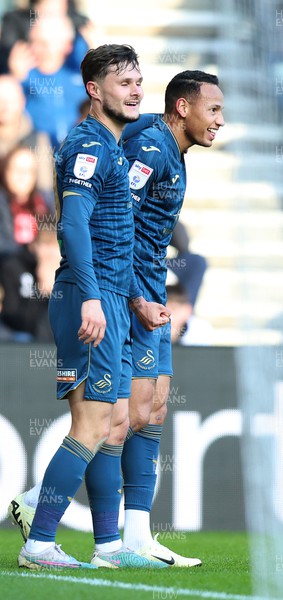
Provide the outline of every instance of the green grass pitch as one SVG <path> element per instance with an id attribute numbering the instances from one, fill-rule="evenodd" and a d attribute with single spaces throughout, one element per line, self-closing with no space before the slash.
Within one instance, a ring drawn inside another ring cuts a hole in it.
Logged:
<path id="1" fill-rule="evenodd" d="M 193 600 L 245 600 L 252 595 L 248 543 L 247 536 L 243 533 L 221 532 L 178 534 L 171 533 L 171 540 L 166 534 L 160 534 L 159 540 L 172 549 L 184 555 L 202 558 L 203 567 L 191 569 L 168 568 L 161 570 L 148 570 L 126 569 L 117 570 L 99 569 L 92 571 L 79 569 L 71 572 L 67 569 L 61 570 L 43 570 L 36 572 L 17 568 L 17 557 L 22 544 L 22 540 L 19 531 L 12 529 L 1 529 L 0 534 L 0 587 L 2 600 L 152 600 L 170 600 L 186 598 Z M 65 551 L 84 561 L 89 561 L 93 547 L 92 535 L 71 530 L 59 528 L 57 540 Z"/>

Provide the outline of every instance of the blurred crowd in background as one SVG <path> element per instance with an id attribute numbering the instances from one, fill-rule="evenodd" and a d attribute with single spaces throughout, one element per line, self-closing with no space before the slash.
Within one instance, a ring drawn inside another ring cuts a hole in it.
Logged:
<path id="1" fill-rule="evenodd" d="M 0 39 L 0 341 L 21 341 L 53 342 L 48 320 L 48 299 L 52 291 L 55 271 L 59 263 L 60 255 L 56 237 L 56 221 L 53 188 L 53 156 L 70 129 L 86 116 L 88 109 L 88 101 L 80 73 L 80 64 L 89 47 L 95 47 L 95 26 L 87 17 L 79 13 L 73 0 L 35 0 L 27 3 L 26 8 L 13 8 L 2 15 Z M 206 267 L 206 259 L 190 252 L 188 235 L 183 224 L 179 223 L 174 233 L 172 243 L 177 255 L 167 261 L 173 280 L 168 286 L 168 303 L 172 311 L 172 341 L 186 344 L 212 343 L 213 334 L 207 324 L 200 324 L 194 315 L 194 307 Z"/>

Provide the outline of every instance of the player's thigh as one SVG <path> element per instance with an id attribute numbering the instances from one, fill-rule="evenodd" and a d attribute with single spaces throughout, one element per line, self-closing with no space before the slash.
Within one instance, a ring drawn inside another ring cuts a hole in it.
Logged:
<path id="1" fill-rule="evenodd" d="M 121 359 L 121 370 L 119 382 L 117 403 L 114 405 L 111 422 L 111 431 L 108 440 L 108 444 L 122 444 L 126 437 L 129 426 L 129 400 L 131 392 L 132 364 L 132 352 L 130 336 L 129 330 L 122 346 Z"/>
<path id="2" fill-rule="evenodd" d="M 154 395 L 153 403 L 152 412 L 156 412 L 157 411 L 166 404 L 169 396 L 170 390 L 170 377 L 166 375 L 160 375 L 157 380 Z"/>
<path id="3" fill-rule="evenodd" d="M 86 430 L 95 430 L 100 423 L 105 423 L 106 428 L 109 429 L 108 434 L 109 435 L 113 412 L 114 404 L 110 403 L 95 401 L 97 402 L 91 402 L 85 399 L 85 382 L 83 382 L 76 388 L 68 393 L 68 399 L 72 417 L 72 424 L 79 425 Z"/>
<path id="4" fill-rule="evenodd" d="M 111 428 L 119 427 L 123 423 L 128 420 L 128 407 L 129 399 L 127 398 L 119 398 L 113 408 L 111 423 Z"/>
<path id="5" fill-rule="evenodd" d="M 90 402 L 84 398 L 84 390 L 85 386 L 83 382 L 78 388 L 68 393 L 68 398 L 72 419 L 70 435 L 82 443 L 90 449 L 93 450 L 97 444 L 109 437 L 111 429 L 111 422 L 114 404 L 110 403 L 95 401 L 97 402 Z"/>
<path id="6" fill-rule="evenodd" d="M 130 426 L 134 432 L 138 431 L 148 424 L 153 405 L 154 391 L 156 380 L 152 379 L 141 378 L 132 381 L 132 390 L 129 405 L 129 414 Z"/>

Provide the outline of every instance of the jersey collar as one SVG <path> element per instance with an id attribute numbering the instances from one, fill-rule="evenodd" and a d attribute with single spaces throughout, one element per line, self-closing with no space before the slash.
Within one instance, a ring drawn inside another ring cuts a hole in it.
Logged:
<path id="1" fill-rule="evenodd" d="M 177 150 L 179 155 L 180 160 L 182 157 L 182 155 L 179 144 L 173 132 L 167 123 L 162 119 L 162 120 L 166 127 L 170 133 L 172 138 L 172 140 L 175 146 L 177 146 Z"/>

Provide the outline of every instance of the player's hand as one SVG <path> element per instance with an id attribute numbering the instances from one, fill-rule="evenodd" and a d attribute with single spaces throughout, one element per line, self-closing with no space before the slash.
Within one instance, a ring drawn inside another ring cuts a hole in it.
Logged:
<path id="1" fill-rule="evenodd" d="M 150 302 L 146 301 L 143 297 L 139 297 L 130 301 L 129 305 L 131 309 L 136 315 L 140 322 L 147 331 L 152 331 L 158 328 L 167 324 L 170 320 L 170 316 L 171 312 L 163 305 L 155 302 Z"/>
<path id="2" fill-rule="evenodd" d="M 106 320 L 102 309 L 100 300 L 92 299 L 86 301 L 82 303 L 81 313 L 82 323 L 78 333 L 79 340 L 84 342 L 86 344 L 93 342 L 94 347 L 98 346 L 102 340 L 104 336 L 106 327 Z"/>

